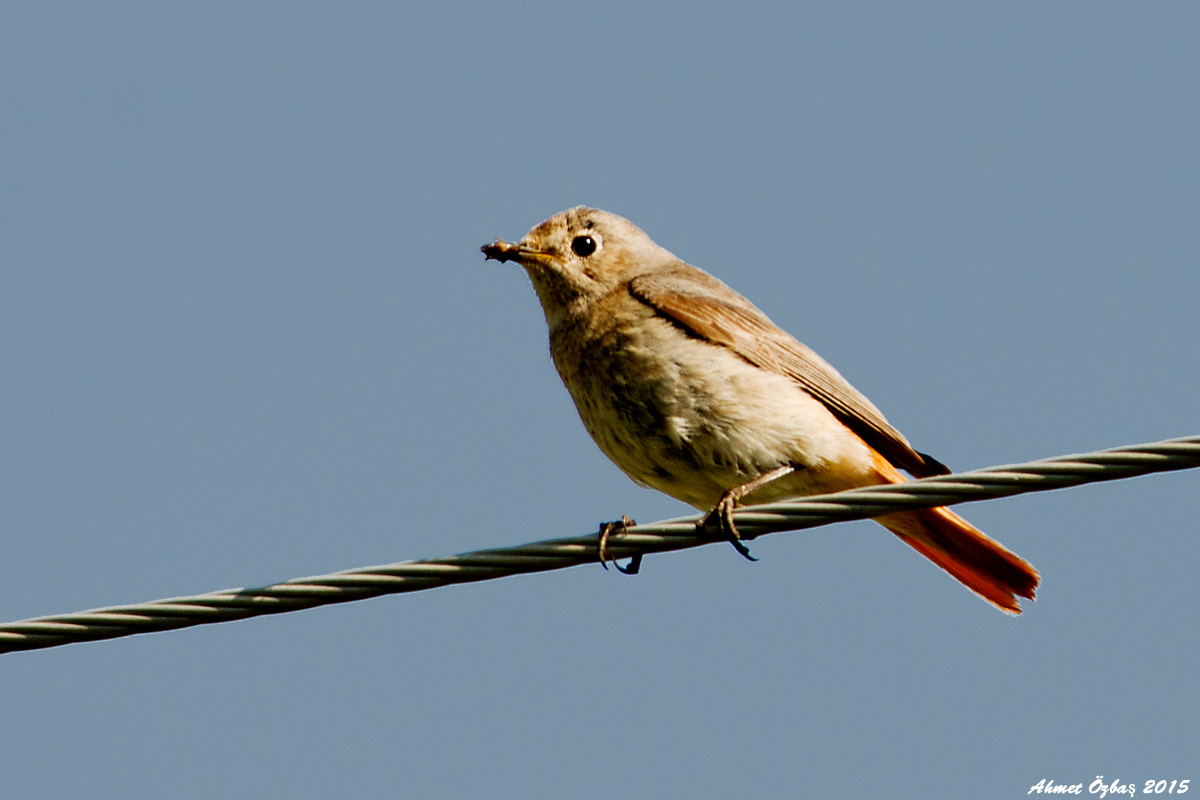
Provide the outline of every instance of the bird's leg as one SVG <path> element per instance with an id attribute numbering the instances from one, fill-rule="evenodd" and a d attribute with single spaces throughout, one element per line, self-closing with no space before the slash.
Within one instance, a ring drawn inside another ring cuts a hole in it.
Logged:
<path id="1" fill-rule="evenodd" d="M 743 484 L 726 491 L 716 505 L 698 524 L 698 528 L 707 528 L 715 521 L 720 531 L 725 534 L 736 551 L 750 561 L 756 561 L 742 540 L 731 515 L 739 499 L 764 486 L 784 476 L 794 472 L 796 468 L 792 465 L 784 465 Z"/>
<path id="2" fill-rule="evenodd" d="M 598 553 L 601 564 L 607 571 L 608 567 L 607 543 L 611 534 L 615 533 L 619 534 L 624 533 L 627 528 L 635 527 L 636 523 L 627 515 L 623 515 L 620 521 L 602 523 L 599 530 Z M 632 557 L 628 567 L 622 567 L 614 557 L 613 561 L 614 567 L 623 574 L 638 574 L 643 554 L 637 553 Z"/>

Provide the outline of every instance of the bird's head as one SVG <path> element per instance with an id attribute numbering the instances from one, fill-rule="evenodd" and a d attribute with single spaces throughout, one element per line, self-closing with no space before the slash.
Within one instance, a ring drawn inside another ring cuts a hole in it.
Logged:
<path id="1" fill-rule="evenodd" d="M 679 261 L 674 255 L 657 245 L 640 229 L 624 218 L 601 210 L 580 206 L 555 215 L 534 228 L 519 241 L 514 243 L 497 240 L 480 248 L 487 258 L 502 261 L 516 261 L 527 271 L 551 326 L 564 315 L 578 311 L 584 312 L 591 304 L 634 276 Z"/>

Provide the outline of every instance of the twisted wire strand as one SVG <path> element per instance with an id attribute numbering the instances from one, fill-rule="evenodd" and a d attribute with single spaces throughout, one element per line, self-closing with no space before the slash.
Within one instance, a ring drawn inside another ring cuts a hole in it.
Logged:
<path id="1" fill-rule="evenodd" d="M 597 561 L 598 534 L 590 534 L 430 559 L 414 560 L 292 580 L 256 588 L 230 589 L 206 594 L 36 618 L 0 625 L 0 654 L 236 620 L 449 585 L 565 568 Z M 735 510 L 735 519 L 744 540 L 780 531 L 805 529 L 835 522 L 866 518 L 894 511 L 956 504 L 1176 470 L 1200 467 L 1200 435 L 922 479 L 902 484 L 860 489 Z M 636 526 L 610 536 L 608 554 L 620 558 L 678 550 L 723 541 L 719 535 L 696 529 L 696 516 Z"/>

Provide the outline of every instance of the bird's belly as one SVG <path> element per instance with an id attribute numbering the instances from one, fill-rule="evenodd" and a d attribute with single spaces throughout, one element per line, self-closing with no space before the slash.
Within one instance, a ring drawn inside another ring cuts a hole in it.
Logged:
<path id="1" fill-rule="evenodd" d="M 669 323 L 656 319 L 652 325 L 640 325 L 635 337 L 626 337 L 606 347 L 602 340 L 583 362 L 585 368 L 563 376 L 584 424 L 602 451 L 631 478 L 702 510 L 711 509 L 726 491 L 781 466 L 790 464 L 797 470 L 742 499 L 752 504 L 842 489 L 875 482 L 870 476 L 871 458 L 869 448 L 824 406 L 787 377 L 752 366 L 727 349 L 682 335 Z"/>

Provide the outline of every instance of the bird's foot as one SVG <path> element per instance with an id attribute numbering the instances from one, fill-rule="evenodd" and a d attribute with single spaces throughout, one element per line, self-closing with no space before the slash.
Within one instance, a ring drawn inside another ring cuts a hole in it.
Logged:
<path id="1" fill-rule="evenodd" d="M 787 464 L 776 468 L 746 483 L 726 491 L 712 510 L 698 524 L 698 529 L 706 529 L 716 522 L 719 531 L 725 535 L 737 552 L 750 561 L 758 561 L 751 554 L 743 542 L 733 519 L 732 513 L 739 499 L 778 479 L 796 471 L 797 465 Z"/>
<path id="2" fill-rule="evenodd" d="M 619 535 L 623 533 L 629 528 L 635 527 L 636 523 L 627 515 L 623 515 L 620 521 L 602 523 L 598 533 L 598 554 L 601 565 L 607 570 L 609 558 L 607 552 L 607 546 L 610 536 L 615 533 Z M 638 574 L 643 554 L 637 553 L 631 559 L 627 567 L 622 567 L 614 557 L 612 560 L 613 566 L 620 572 L 624 574 Z"/>
<path id="3" fill-rule="evenodd" d="M 737 505 L 737 498 L 734 494 L 736 489 L 725 493 L 715 507 L 696 525 L 701 529 L 710 529 L 714 527 L 724 535 L 739 554 L 751 562 L 759 560 L 752 556 L 748 548 L 742 540 L 739 532 L 733 520 L 732 511 Z"/>

